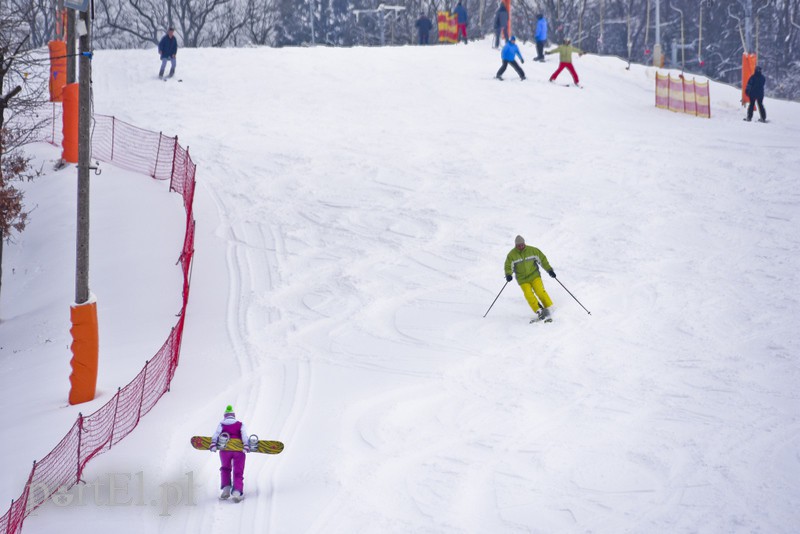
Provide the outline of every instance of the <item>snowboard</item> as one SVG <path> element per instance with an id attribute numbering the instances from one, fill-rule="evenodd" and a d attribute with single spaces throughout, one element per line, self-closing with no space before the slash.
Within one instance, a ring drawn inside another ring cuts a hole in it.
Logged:
<path id="1" fill-rule="evenodd" d="M 257 449 L 250 451 L 267 454 L 279 454 L 284 449 L 284 445 L 281 441 L 265 440 L 259 440 Z M 201 436 L 193 436 L 191 439 L 191 445 L 198 450 L 209 450 L 211 445 L 211 437 Z M 243 451 L 243 444 L 241 440 L 232 438 L 226 444 L 223 450 L 232 451 Z"/>

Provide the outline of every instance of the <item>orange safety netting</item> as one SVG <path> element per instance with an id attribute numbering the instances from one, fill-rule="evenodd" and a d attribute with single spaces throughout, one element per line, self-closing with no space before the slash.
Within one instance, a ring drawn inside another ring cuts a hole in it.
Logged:
<path id="1" fill-rule="evenodd" d="M 710 119 L 710 95 L 708 82 L 698 82 L 693 79 L 689 81 L 682 75 L 677 78 L 656 73 L 656 82 L 655 93 L 656 107 L 663 109 L 668 109 L 672 111 L 686 113 Z"/>
<path id="2" fill-rule="evenodd" d="M 195 222 L 193 216 L 193 202 L 196 168 L 187 150 L 179 145 L 176 137 L 167 137 L 160 133 L 140 129 L 109 116 L 96 115 L 92 138 L 93 148 L 92 157 L 111 162 L 120 167 L 161 179 L 170 179 L 170 190 L 182 195 L 186 216 L 185 235 L 179 259 L 183 275 L 182 304 L 179 317 L 163 345 L 130 383 L 123 387 L 100 408 L 89 416 L 79 415 L 72 427 L 52 451 L 39 461 L 35 462 L 20 497 L 12 501 L 9 509 L 0 519 L 0 534 L 19 534 L 26 517 L 61 489 L 67 490 L 79 482 L 86 466 L 91 459 L 108 450 L 132 432 L 142 417 L 150 411 L 169 388 L 178 364 L 189 292 L 191 267 L 194 250 Z M 60 106 L 53 105 L 54 117 L 51 135 L 45 140 L 55 145 L 59 142 L 55 116 Z"/>
<path id="3" fill-rule="evenodd" d="M 457 36 L 457 19 L 456 15 L 441 11 L 437 12 L 438 34 L 439 35 L 438 39 L 440 43 L 456 43 L 458 39 Z"/>

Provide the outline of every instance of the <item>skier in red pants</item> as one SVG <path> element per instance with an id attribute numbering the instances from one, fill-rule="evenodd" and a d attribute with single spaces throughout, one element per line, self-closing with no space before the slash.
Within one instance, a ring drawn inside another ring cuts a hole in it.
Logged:
<path id="1" fill-rule="evenodd" d="M 565 67 L 571 74 L 575 85 L 579 85 L 579 78 L 572 64 L 572 53 L 578 53 L 581 57 L 584 52 L 576 47 L 571 46 L 571 38 L 565 38 L 563 44 L 545 53 L 548 55 L 556 53 L 560 54 L 560 61 L 559 66 L 555 72 L 551 76 L 549 80 L 550 82 L 554 82 L 557 77 Z"/>
<path id="2" fill-rule="evenodd" d="M 220 467 L 222 493 L 220 499 L 227 499 L 232 496 L 235 502 L 239 502 L 243 497 L 243 476 L 245 464 L 245 453 L 250 452 L 249 443 L 249 435 L 246 431 L 243 423 L 237 420 L 232 405 L 227 405 L 223 418 L 212 437 L 210 450 L 215 453 L 220 445 L 219 437 L 226 432 L 230 439 L 240 439 L 243 443 L 244 452 L 238 451 L 220 450 L 221 469 Z"/>

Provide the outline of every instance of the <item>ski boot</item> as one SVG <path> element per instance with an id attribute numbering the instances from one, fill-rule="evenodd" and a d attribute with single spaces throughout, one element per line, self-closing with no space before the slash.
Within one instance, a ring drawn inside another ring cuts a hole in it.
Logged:
<path id="1" fill-rule="evenodd" d="M 228 485 L 222 488 L 222 492 L 220 496 L 220 499 L 225 500 L 227 500 L 231 495 L 232 486 Z"/>
<path id="2" fill-rule="evenodd" d="M 243 498 L 243 494 L 237 490 L 232 491 L 232 500 L 237 503 L 241 501 Z"/>

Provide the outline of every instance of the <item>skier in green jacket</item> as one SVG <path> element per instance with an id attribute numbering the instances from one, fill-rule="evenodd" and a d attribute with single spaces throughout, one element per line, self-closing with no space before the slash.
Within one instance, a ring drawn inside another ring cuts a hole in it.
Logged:
<path id="1" fill-rule="evenodd" d="M 579 79 L 577 73 L 574 68 L 572 62 L 572 57 L 573 53 L 578 53 L 581 57 L 584 52 L 578 48 L 571 45 L 571 38 L 565 38 L 563 44 L 545 53 L 548 54 L 546 55 L 557 53 L 559 54 L 560 60 L 559 66 L 556 71 L 552 74 L 549 80 L 550 82 L 554 82 L 563 69 L 566 68 L 570 73 L 576 86 L 579 86 Z"/>
<path id="2" fill-rule="evenodd" d="M 552 278 L 557 277 L 545 255 L 538 248 L 526 245 L 523 236 L 517 235 L 515 239 L 515 248 L 508 253 L 504 266 L 507 283 L 512 280 L 512 272 L 516 274 L 516 278 L 528 303 L 537 315 L 531 322 L 542 320 L 548 321 L 552 320 L 548 308 L 552 305 L 552 301 L 544 288 L 539 269 L 539 264 Z"/>

